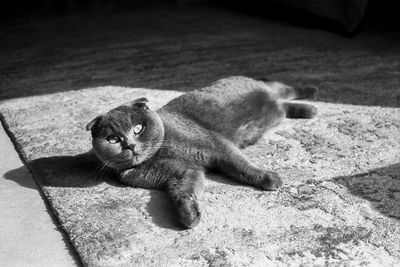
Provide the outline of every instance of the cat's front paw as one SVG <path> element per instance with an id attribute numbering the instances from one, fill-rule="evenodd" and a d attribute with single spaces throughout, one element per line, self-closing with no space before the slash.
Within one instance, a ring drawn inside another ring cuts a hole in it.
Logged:
<path id="1" fill-rule="evenodd" d="M 192 228 L 196 226 L 199 222 L 201 217 L 201 212 L 200 214 L 198 202 L 196 197 L 194 194 L 184 193 L 180 198 L 177 204 L 178 211 L 179 217 L 180 220 L 183 225 L 188 228 Z"/>
<path id="2" fill-rule="evenodd" d="M 282 180 L 278 174 L 274 172 L 266 172 L 262 180 L 261 180 L 259 185 L 262 189 L 270 191 L 275 190 L 276 190 L 281 187 L 283 183 Z"/>

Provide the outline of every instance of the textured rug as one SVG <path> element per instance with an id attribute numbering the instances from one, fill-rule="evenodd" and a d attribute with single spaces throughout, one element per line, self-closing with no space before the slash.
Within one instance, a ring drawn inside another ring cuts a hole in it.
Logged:
<path id="1" fill-rule="evenodd" d="M 163 192 L 126 187 L 119 184 L 86 158 L 77 154 L 86 152 L 90 147 L 90 134 L 84 130 L 86 123 L 96 115 L 131 99 L 143 96 L 150 98 L 150 107 L 157 109 L 181 92 L 115 87 L 97 88 L 10 100 L 0 104 L 3 122 L 41 187 L 50 204 L 84 264 L 90 266 L 262 266 L 269 264 L 368 265 L 399 266 L 400 259 L 400 108 L 348 105 L 314 102 L 320 112 L 313 120 L 286 120 L 277 128 L 264 136 L 261 141 L 245 150 L 246 154 L 259 165 L 277 172 L 284 178 L 284 187 L 276 192 L 266 192 L 231 182 L 210 173 L 200 204 L 203 211 L 202 222 L 192 230 L 179 229 L 174 210 Z"/>

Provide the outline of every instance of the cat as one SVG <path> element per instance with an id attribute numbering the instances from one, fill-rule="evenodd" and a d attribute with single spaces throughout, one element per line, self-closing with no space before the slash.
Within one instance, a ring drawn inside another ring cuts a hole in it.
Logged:
<path id="1" fill-rule="evenodd" d="M 311 87 L 292 87 L 279 82 L 258 81 L 239 76 L 219 80 L 210 86 L 184 94 L 174 99 L 155 112 L 147 107 L 148 98 L 140 98 L 97 117 L 87 124 L 86 130 L 91 131 L 93 150 L 99 159 L 118 174 L 121 183 L 134 187 L 166 190 L 176 208 L 181 224 L 188 229 L 198 225 L 201 215 L 197 198 L 202 191 L 206 171 L 215 171 L 244 184 L 252 185 L 263 190 L 275 190 L 282 186 L 282 181 L 278 174 L 260 168 L 254 164 L 242 153 L 240 149 L 253 144 L 268 130 L 280 123 L 284 117 L 293 118 L 312 118 L 318 113 L 314 106 L 306 104 L 289 102 L 284 100 L 314 97 L 318 90 Z"/>

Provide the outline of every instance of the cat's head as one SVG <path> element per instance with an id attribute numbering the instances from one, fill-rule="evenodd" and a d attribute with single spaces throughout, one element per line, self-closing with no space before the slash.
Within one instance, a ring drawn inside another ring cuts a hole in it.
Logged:
<path id="1" fill-rule="evenodd" d="M 93 150 L 102 162 L 108 166 L 117 169 L 126 169 L 140 164 L 144 161 L 150 158 L 156 153 L 163 141 L 164 135 L 164 129 L 163 124 L 160 118 L 154 111 L 150 110 L 146 104 L 148 102 L 147 98 L 142 98 L 132 101 L 131 103 L 120 106 L 104 114 L 97 117 L 87 124 L 86 129 L 92 133 L 92 138 Z"/>

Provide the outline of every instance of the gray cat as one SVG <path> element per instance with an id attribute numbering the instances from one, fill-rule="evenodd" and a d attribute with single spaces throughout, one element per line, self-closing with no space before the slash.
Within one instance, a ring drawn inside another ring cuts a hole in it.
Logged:
<path id="1" fill-rule="evenodd" d="M 281 179 L 276 173 L 262 169 L 251 162 L 239 149 L 255 143 L 267 130 L 279 124 L 284 117 L 293 118 L 311 118 L 316 115 L 316 108 L 310 105 L 283 101 L 293 99 L 313 97 L 318 91 L 314 88 L 296 88 L 277 82 L 264 82 L 242 77 L 231 77 L 216 82 L 209 87 L 187 93 L 174 99 L 157 111 L 150 110 L 146 104 L 147 98 L 140 98 L 127 105 L 120 106 L 103 115 L 97 117 L 87 125 L 87 130 L 91 130 L 93 149 L 99 159 L 118 173 L 121 182 L 130 186 L 166 190 L 177 209 L 179 218 L 185 227 L 192 228 L 198 224 L 201 216 L 198 203 L 198 195 L 202 192 L 205 171 L 215 171 L 242 183 L 252 185 L 263 190 L 275 190 L 282 185 Z"/>

